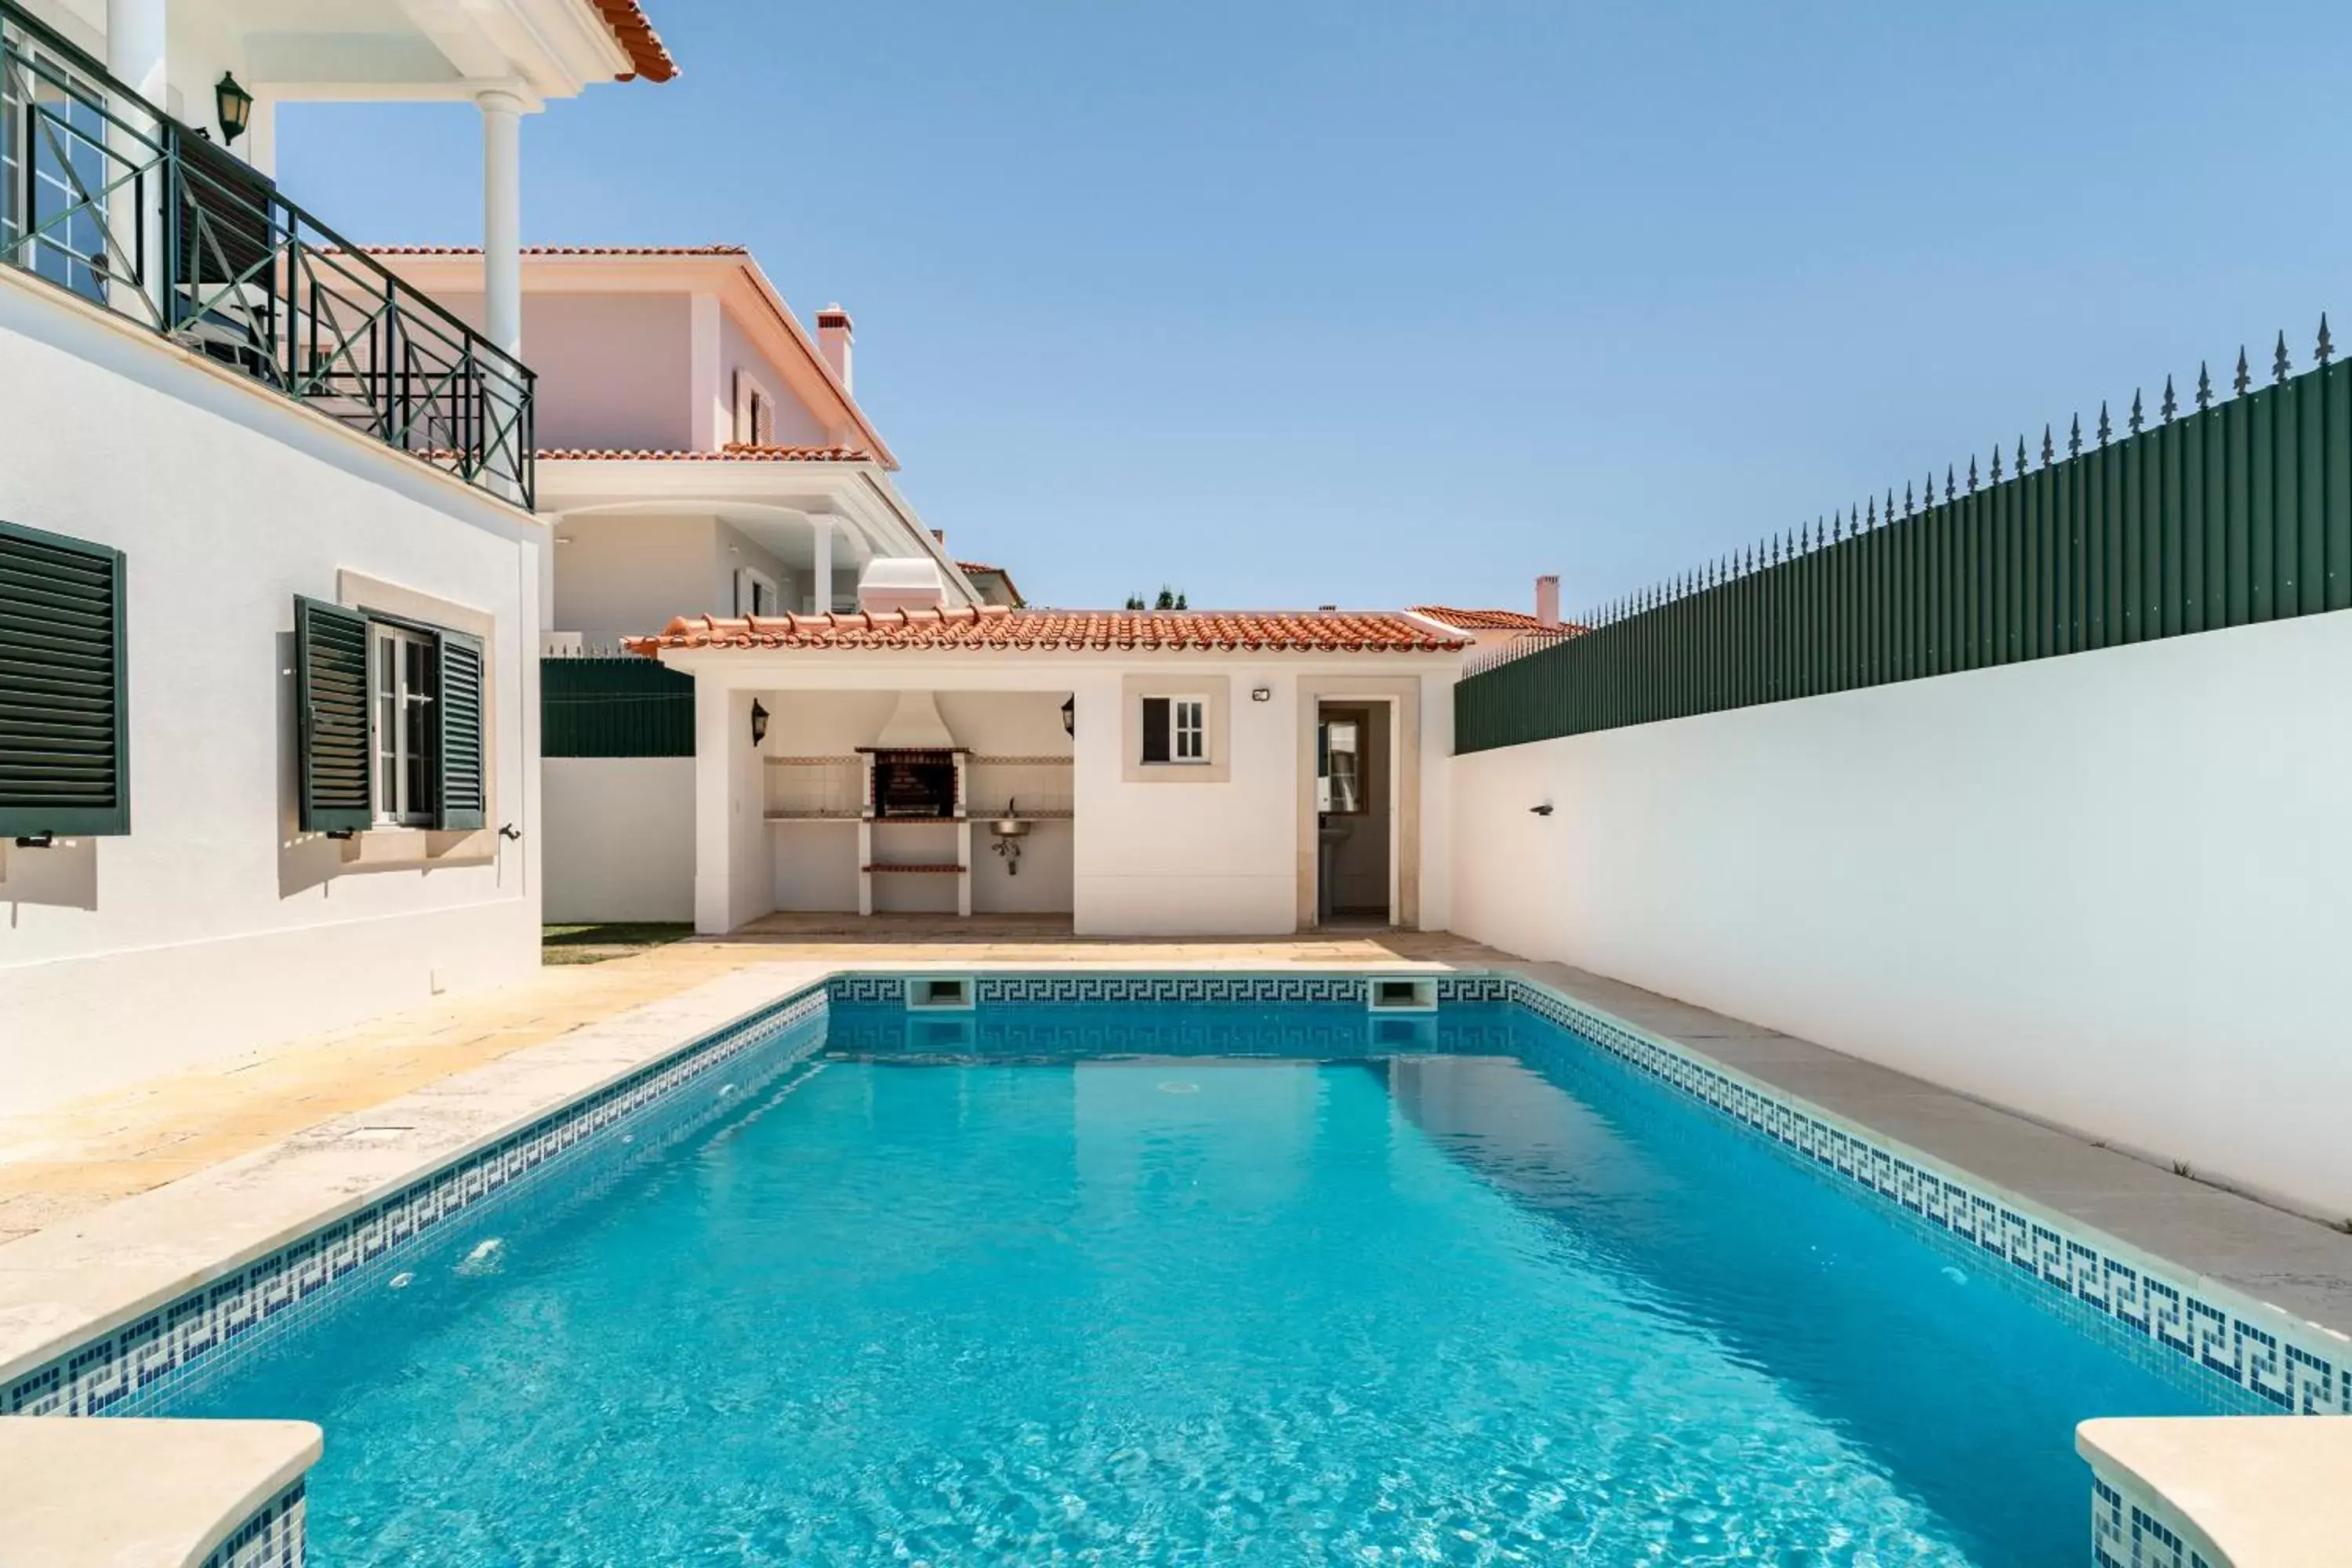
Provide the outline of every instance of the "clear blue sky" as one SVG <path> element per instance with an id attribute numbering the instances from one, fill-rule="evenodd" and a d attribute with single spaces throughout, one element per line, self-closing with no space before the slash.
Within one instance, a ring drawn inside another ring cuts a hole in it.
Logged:
<path id="1" fill-rule="evenodd" d="M 2300 366 L 2323 307 L 2352 344 L 2352 205 L 2343 195 L 2352 109 L 2340 87 L 2352 17 L 2342 6 L 1578 4 L 1561 0 L 1189 0 L 1181 5 L 891 0 L 863 5 L 648 0 L 684 73 L 672 84 L 604 86 L 525 122 L 525 237 L 533 243 L 746 242 L 803 318 L 836 297 L 856 316 L 860 397 L 903 460 L 902 487 L 958 552 L 1009 565 L 1034 601 L 1097 605 L 1173 581 L 1199 605 L 1526 604 L 1537 572 L 1558 571 L 1576 608 L 2004 442 L 2160 385 L 2286 330 Z M 479 230 L 478 128 L 469 108 L 290 107 L 282 113 L 281 173 L 289 193 L 358 240 L 476 242 Z"/>

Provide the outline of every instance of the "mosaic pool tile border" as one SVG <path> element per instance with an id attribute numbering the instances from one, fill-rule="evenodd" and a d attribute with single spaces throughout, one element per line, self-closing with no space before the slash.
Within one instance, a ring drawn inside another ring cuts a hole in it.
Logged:
<path id="1" fill-rule="evenodd" d="M 1439 1004 L 1508 1001 L 1511 976 L 1493 972 L 1437 973 L 1369 969 L 1312 973 L 1275 973 L 1235 972 L 1158 973 L 981 972 L 972 973 L 975 1003 L 981 1005 L 1096 1004 L 1185 1004 L 1284 1005 L 1318 1004 L 1364 1005 L 1369 979 L 1398 976 L 1435 981 Z M 832 1002 L 853 1005 L 902 1005 L 905 981 L 930 972 L 866 972 L 832 977 L 825 983 Z"/>
<path id="2" fill-rule="evenodd" d="M 1861 1131 L 1738 1077 L 1693 1052 L 1583 1006 L 1534 982 L 1511 975 L 1509 999 L 1810 1159 L 1816 1166 L 1965 1240 L 2072 1305 L 2090 1310 L 2131 1339 L 2144 1341 L 2291 1414 L 2352 1415 L 2352 1344 L 2321 1328 L 2167 1266 L 2095 1232 L 2073 1230 L 1952 1171 L 1874 1141 Z"/>
<path id="3" fill-rule="evenodd" d="M 825 1011 L 825 989 L 812 984 L 682 1046 L 676 1050 L 386 1196 L 328 1221 L 303 1236 L 10 1378 L 0 1393 L 0 1413 L 20 1415 L 131 1414 L 152 1406 L 167 1389 L 187 1380 L 280 1316 L 314 1308 L 457 1220 L 550 1171 L 589 1140 L 665 1101 L 684 1087 Z"/>
<path id="4" fill-rule="evenodd" d="M 2093 1557 L 2096 1568 L 2227 1568 L 2227 1564 L 2216 1563 L 2185 1542 L 2182 1522 L 2167 1504 L 2135 1489 L 2128 1482 L 2093 1467 Z"/>
<path id="5" fill-rule="evenodd" d="M 306 1491 L 304 1480 L 297 1479 L 242 1523 L 205 1558 L 201 1568 L 303 1568 L 306 1552 Z"/>

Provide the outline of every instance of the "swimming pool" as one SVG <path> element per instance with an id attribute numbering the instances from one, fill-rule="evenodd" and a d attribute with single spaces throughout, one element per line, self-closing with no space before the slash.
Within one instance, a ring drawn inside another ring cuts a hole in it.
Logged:
<path id="1" fill-rule="evenodd" d="M 1349 1003 L 1041 1004 L 937 1014 L 837 997 L 831 1009 L 729 1062 L 555 1183 L 472 1211 L 324 1312 L 175 1389 L 168 1414 L 310 1417 L 329 1433 L 308 1497 L 314 1564 L 524 1563 L 1533 1562 L 2044 1563 L 2084 1557 L 2086 1479 L 2069 1445 L 2084 1416 L 2258 1408 L 2251 1397 L 2079 1312 L 2053 1311 L 2031 1281 L 1893 1203 L 1861 1200 L 1813 1161 L 1738 1126 L 1523 1006 L 1480 1001 L 1393 1017 Z"/>

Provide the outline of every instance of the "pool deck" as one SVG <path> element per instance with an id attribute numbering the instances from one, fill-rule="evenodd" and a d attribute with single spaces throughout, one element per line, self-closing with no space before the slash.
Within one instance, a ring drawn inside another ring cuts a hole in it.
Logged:
<path id="1" fill-rule="evenodd" d="M 143 1212 L 162 1218 L 171 1204 L 124 1202 L 255 1157 L 319 1130 L 529 1052 L 498 1075 L 515 1092 L 562 1103 L 569 1079 L 532 1071 L 532 1062 L 602 1036 L 625 1035 L 631 1050 L 660 1050 L 666 1027 L 696 1032 L 687 993 L 715 999 L 844 969 L 889 967 L 1289 970 L 1432 967 L 1513 971 L 2126 1242 L 2327 1328 L 2352 1332 L 2352 1237 L 1847 1055 L 1565 965 L 1527 962 L 1446 933 L 1338 931 L 1294 938 L 1180 941 L 1076 940 L 1052 920 L 835 919 L 774 916 L 730 938 L 683 942 L 601 963 L 549 968 L 530 981 L 33 1115 L 0 1119 L 0 1282 L 60 1261 Z"/>

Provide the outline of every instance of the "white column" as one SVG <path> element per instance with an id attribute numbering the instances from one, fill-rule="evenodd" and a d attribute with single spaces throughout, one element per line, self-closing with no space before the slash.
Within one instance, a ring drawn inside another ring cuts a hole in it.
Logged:
<path id="1" fill-rule="evenodd" d="M 813 519 L 814 563 L 811 603 L 813 614 L 825 614 L 833 608 L 833 523 L 829 518 L 820 516 Z"/>
<path id="2" fill-rule="evenodd" d="M 698 934 L 721 935 L 734 927 L 733 853 L 734 816 L 742 808 L 734 792 L 735 751 L 739 731 L 731 721 L 736 706 L 733 693 L 714 672 L 698 673 L 695 689 L 696 711 L 695 919 Z"/>
<path id="3" fill-rule="evenodd" d="M 108 0 L 106 11 L 108 71 L 157 108 L 163 108 L 165 97 L 166 0 Z"/>
<path id="4" fill-rule="evenodd" d="M 166 180 L 159 168 L 138 182 L 126 182 L 108 200 L 108 223 L 113 251 L 109 263 L 137 270 L 147 301 L 145 310 L 152 324 L 161 324 L 166 281 L 163 276 L 163 197 Z M 160 111 L 165 105 L 167 89 L 166 0 L 106 0 L 108 71 Z M 135 107 L 117 106 L 116 114 L 126 125 L 110 132 L 110 156 L 104 178 L 111 184 L 156 157 L 163 127 Z M 126 292 L 110 301 L 117 310 L 135 315 L 141 310 L 136 296 Z"/>
<path id="5" fill-rule="evenodd" d="M 484 181 L 485 334 L 495 346 L 520 359 L 522 344 L 520 257 L 520 124 L 524 107 L 520 98 L 504 91 L 485 91 L 477 97 L 483 130 Z"/>

